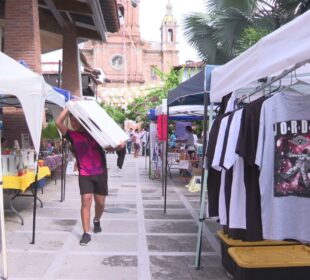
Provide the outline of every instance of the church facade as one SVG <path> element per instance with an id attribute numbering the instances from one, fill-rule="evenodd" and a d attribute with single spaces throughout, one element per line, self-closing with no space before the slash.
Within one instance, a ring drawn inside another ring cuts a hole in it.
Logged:
<path id="1" fill-rule="evenodd" d="M 118 4 L 121 26 L 119 33 L 110 33 L 106 43 L 94 41 L 89 41 L 83 44 L 82 51 L 94 68 L 103 70 L 107 82 L 98 88 L 98 96 L 107 89 L 118 88 L 131 88 L 158 84 L 160 81 L 153 68 L 156 67 L 164 72 L 169 72 L 172 67 L 179 65 L 177 34 L 177 21 L 173 15 L 172 4 L 169 0 L 166 7 L 166 15 L 163 16 L 163 20 L 160 28 L 161 32 L 161 42 L 149 42 L 141 39 L 139 17 L 139 6 L 133 7 L 130 0 L 118 0 Z"/>

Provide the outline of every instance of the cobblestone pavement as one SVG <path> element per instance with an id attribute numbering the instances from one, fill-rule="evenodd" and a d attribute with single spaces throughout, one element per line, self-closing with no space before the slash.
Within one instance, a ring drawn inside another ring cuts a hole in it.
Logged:
<path id="1" fill-rule="evenodd" d="M 92 234 L 92 241 L 85 247 L 79 245 L 79 241 L 82 231 L 80 216 L 80 199 L 77 176 L 67 176 L 66 193 L 66 200 L 60 203 L 60 181 L 55 185 L 54 181 L 49 180 L 43 194 L 38 193 L 44 204 L 43 208 L 37 208 L 37 221 L 36 240 L 35 244 L 30 244 L 32 236 L 32 198 L 18 197 L 13 202 L 25 221 L 23 227 L 17 216 L 10 211 L 6 211 L 6 226 L 8 273 L 9 279 L 32 280 L 40 279 L 67 280 L 76 279 L 99 280 L 137 280 L 163 280 L 214 279 L 221 280 L 228 279 L 221 265 L 220 252 L 220 245 L 216 235 L 218 224 L 212 220 L 205 222 L 202 251 L 202 269 L 196 270 L 194 266 L 198 224 L 199 200 L 199 193 L 189 193 L 180 180 L 177 173 L 173 174 L 173 180 L 168 181 L 168 194 L 167 213 L 163 214 L 163 203 L 161 182 L 157 180 L 150 180 L 145 165 L 145 158 L 134 159 L 131 154 L 126 157 L 123 170 L 117 172 L 115 155 L 108 154 L 109 170 L 109 186 L 110 194 L 106 202 L 106 209 L 101 221 L 103 232 L 96 234 Z"/>

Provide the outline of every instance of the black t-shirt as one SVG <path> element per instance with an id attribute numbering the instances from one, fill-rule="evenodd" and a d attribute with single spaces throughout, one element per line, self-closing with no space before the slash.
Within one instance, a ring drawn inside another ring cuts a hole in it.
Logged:
<path id="1" fill-rule="evenodd" d="M 262 97 L 245 106 L 241 121 L 241 126 L 237 146 L 236 153 L 244 159 L 244 180 L 246 192 L 246 241 L 258 241 L 263 239 L 262 231 L 261 212 L 259 181 L 259 169 L 255 164 L 259 127 L 259 122 L 261 109 L 263 102 L 268 98 Z"/>
<path id="2" fill-rule="evenodd" d="M 221 180 L 221 172 L 214 169 L 211 166 L 214 156 L 216 144 L 220 126 L 222 120 L 227 114 L 221 115 L 216 117 L 213 122 L 211 129 L 209 133 L 208 144 L 206 152 L 208 171 L 207 183 L 208 193 L 208 211 L 210 217 L 214 217 L 219 215 L 218 209 L 219 207 L 219 195 Z"/>

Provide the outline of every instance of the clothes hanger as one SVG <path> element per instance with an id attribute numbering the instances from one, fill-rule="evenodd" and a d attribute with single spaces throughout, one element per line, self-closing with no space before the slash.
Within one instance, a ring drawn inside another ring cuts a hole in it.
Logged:
<path id="1" fill-rule="evenodd" d="M 296 70 L 295 70 L 291 77 L 291 84 L 282 89 L 284 93 L 285 93 L 301 95 L 305 95 L 310 93 L 310 83 L 304 80 L 301 80 L 297 75 Z"/>

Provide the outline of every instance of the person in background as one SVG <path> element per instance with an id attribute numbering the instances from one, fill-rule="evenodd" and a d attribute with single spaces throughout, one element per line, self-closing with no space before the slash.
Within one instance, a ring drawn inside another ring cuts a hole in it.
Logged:
<path id="1" fill-rule="evenodd" d="M 194 141 L 193 130 L 191 126 L 186 126 L 185 129 L 185 134 L 184 138 L 180 139 L 177 139 L 177 142 L 181 142 L 185 144 L 185 149 L 186 149 L 188 154 L 191 159 L 194 157 L 196 149 L 194 143 Z"/>
<path id="2" fill-rule="evenodd" d="M 133 131 L 131 127 L 127 133 L 129 138 L 126 144 L 127 148 L 128 155 L 129 154 L 131 154 L 132 147 Z"/>
<path id="3" fill-rule="evenodd" d="M 140 136 L 141 141 L 142 145 L 142 156 L 145 156 L 148 142 L 149 136 L 148 128 L 146 126 Z"/>
<path id="4" fill-rule="evenodd" d="M 91 241 L 90 226 L 90 211 L 93 198 L 95 202 L 95 215 L 93 221 L 93 229 L 94 233 L 101 232 L 100 220 L 104 210 L 105 204 L 105 199 L 108 194 L 108 181 L 106 159 L 104 150 L 101 147 L 85 129 L 81 125 L 73 115 L 69 115 L 70 122 L 73 130 L 70 129 L 63 123 L 69 113 L 67 109 L 65 108 L 58 117 L 56 121 L 56 125 L 60 131 L 68 140 L 72 144 L 72 148 L 76 157 L 79 175 L 79 185 L 81 197 L 81 215 L 83 230 L 84 232 L 80 240 L 80 245 L 85 246 Z M 125 147 L 122 142 L 117 149 L 121 149 Z"/>
<path id="5" fill-rule="evenodd" d="M 174 148 L 176 147 L 176 138 L 174 130 L 172 130 L 169 140 L 169 148 L 173 149 Z"/>
<path id="6" fill-rule="evenodd" d="M 139 153 L 141 145 L 141 140 L 140 136 L 141 137 L 138 129 L 136 129 L 133 135 L 134 139 L 133 144 L 134 142 L 134 156 L 136 159 L 139 155 Z"/>
<path id="7" fill-rule="evenodd" d="M 193 133 L 194 141 L 194 145 L 197 145 L 198 143 L 198 137 L 196 133 Z"/>
<path id="8" fill-rule="evenodd" d="M 8 142 L 6 138 L 5 137 L 1 137 L 1 148 L 3 149 L 8 147 Z"/>

